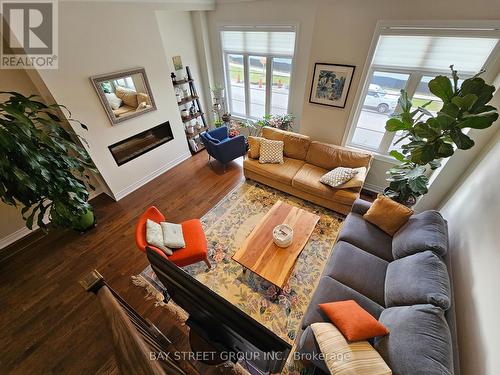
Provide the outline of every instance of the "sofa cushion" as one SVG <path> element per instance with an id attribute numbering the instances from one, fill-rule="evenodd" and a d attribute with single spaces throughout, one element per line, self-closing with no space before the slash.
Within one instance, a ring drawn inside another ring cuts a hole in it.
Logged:
<path id="1" fill-rule="evenodd" d="M 414 211 L 404 205 L 395 201 L 390 198 L 383 195 L 379 195 L 368 210 L 363 216 L 365 220 L 375 225 L 388 234 L 388 235 L 393 236 L 409 219 Z"/>
<path id="2" fill-rule="evenodd" d="M 390 331 L 389 335 L 375 339 L 375 348 L 381 355 L 392 370 L 394 375 L 410 375 L 417 374 L 434 375 L 453 374 L 453 357 L 451 337 L 449 328 L 445 319 L 443 310 L 435 306 L 426 304 L 400 307 L 392 307 L 384 310 L 379 319 Z"/>
<path id="3" fill-rule="evenodd" d="M 143 103 L 146 105 L 151 105 L 149 95 L 145 93 L 138 92 L 137 94 L 137 98 L 138 104 L 139 106 L 142 102 Z"/>
<path id="4" fill-rule="evenodd" d="M 306 162 L 328 170 L 331 170 L 337 167 L 347 167 L 351 168 L 368 167 L 372 157 L 369 153 L 358 152 L 342 147 L 330 144 L 312 141 L 309 147 L 306 158 Z"/>
<path id="5" fill-rule="evenodd" d="M 320 183 L 321 182 L 334 188 L 338 188 L 339 186 L 346 183 L 350 180 L 359 172 L 355 169 L 342 167 L 337 167 L 323 175 L 320 179 Z"/>
<path id="6" fill-rule="evenodd" d="M 348 300 L 352 299 L 358 303 L 361 307 L 367 311 L 373 316 L 378 319 L 383 309 L 383 307 L 360 293 L 332 278 L 328 276 L 322 276 L 318 285 L 312 297 L 311 301 L 302 321 L 302 328 L 304 329 L 311 324 L 317 322 L 328 322 L 329 320 L 325 313 L 320 309 L 319 304 L 330 302 Z"/>
<path id="7" fill-rule="evenodd" d="M 320 304 L 321 309 L 335 326 L 343 335 L 348 341 L 361 341 L 388 334 L 389 332 L 382 324 L 369 313 L 361 307 L 353 300 L 345 300 Z"/>
<path id="8" fill-rule="evenodd" d="M 272 140 L 279 140 L 284 142 L 284 155 L 287 157 L 293 158 L 301 160 L 305 160 L 310 143 L 310 137 L 297 133 L 285 131 L 279 129 L 268 127 L 264 127 L 262 130 L 262 137 Z"/>
<path id="9" fill-rule="evenodd" d="M 323 274 L 331 277 L 364 295 L 382 306 L 386 303 L 384 295 L 386 271 L 388 266 L 388 262 L 378 257 L 356 247 L 346 242 L 340 241 L 334 246 L 333 254 L 325 269 Z"/>
<path id="10" fill-rule="evenodd" d="M 317 196 L 336 201 L 343 204 L 351 205 L 358 196 L 360 195 L 355 192 L 347 189 L 335 189 L 320 182 L 320 178 L 329 171 L 322 168 L 306 163 L 300 169 L 292 180 L 292 186 L 303 191 Z"/>
<path id="11" fill-rule="evenodd" d="M 295 159 L 289 158 L 284 157 L 284 164 L 262 164 L 257 160 L 248 158 L 244 160 L 244 168 L 249 170 L 255 173 L 288 185 L 292 185 L 292 180 L 296 173 L 297 173 L 304 163 L 304 161 Z"/>
<path id="12" fill-rule="evenodd" d="M 330 323 L 313 323 L 311 327 L 318 345 L 324 357 L 324 361 L 329 369 L 329 373 L 337 375 L 392 375 L 391 371 L 378 352 L 372 346 L 368 341 L 364 341 L 348 342 L 336 326 Z"/>
<path id="13" fill-rule="evenodd" d="M 278 141 L 263 139 L 260 144 L 260 150 L 259 163 L 266 164 L 266 163 L 279 164 L 284 164 L 283 155 L 283 141 Z"/>
<path id="14" fill-rule="evenodd" d="M 431 251 L 427 251 L 396 260 L 390 263 L 387 270 L 385 285 L 385 303 L 387 307 L 420 304 L 432 304 L 446 310 L 450 307 L 451 301 L 450 281 L 446 266 L 440 258 Z"/>
<path id="15" fill-rule="evenodd" d="M 248 139 L 248 143 L 249 147 L 248 154 L 249 157 L 254 159 L 258 159 L 260 155 L 260 142 L 261 142 L 263 138 L 259 137 L 249 136 Z"/>
<path id="16" fill-rule="evenodd" d="M 395 259 L 401 258 L 419 252 L 430 250 L 440 256 L 444 256 L 447 252 L 448 248 L 448 234 L 446 222 L 438 211 L 427 211 L 411 216 L 407 223 L 395 234 L 392 241 L 393 255 Z"/>
<path id="17" fill-rule="evenodd" d="M 134 90 L 119 86 L 117 86 L 115 92 L 116 96 L 122 100 L 124 104 L 133 108 L 137 108 L 138 104 L 137 96 L 137 92 Z"/>
<path id="18" fill-rule="evenodd" d="M 392 250 L 392 238 L 384 232 L 372 224 L 365 221 L 361 215 L 354 213 L 349 214 L 344 222 L 343 227 L 338 237 L 339 241 L 344 241 L 381 258 L 387 261 L 393 261 Z"/>
<path id="19" fill-rule="evenodd" d="M 339 189 L 355 189 L 357 192 L 362 187 L 366 178 L 367 172 L 367 168 L 365 167 L 361 167 L 357 168 L 353 168 L 357 173 L 348 181 L 336 187 Z"/>

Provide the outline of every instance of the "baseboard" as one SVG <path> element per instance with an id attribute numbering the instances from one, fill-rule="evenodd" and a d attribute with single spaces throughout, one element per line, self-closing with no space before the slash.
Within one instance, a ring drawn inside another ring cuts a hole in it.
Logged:
<path id="1" fill-rule="evenodd" d="M 378 186 L 372 184 L 366 183 L 364 183 L 363 188 L 364 189 L 377 193 L 383 193 L 384 188 L 382 188 Z"/>
<path id="2" fill-rule="evenodd" d="M 34 228 L 31 230 L 26 227 L 23 227 L 14 232 L 9 235 L 0 239 L 0 250 L 10 245 L 26 236 L 31 233 L 32 233 L 32 231 L 37 229 L 38 227 Z"/>
<path id="3" fill-rule="evenodd" d="M 118 201 L 147 183 L 177 165 L 189 158 L 191 155 L 190 153 L 186 153 L 173 160 L 169 163 L 154 171 L 148 175 L 132 184 L 126 188 L 116 193 L 113 193 L 115 201 Z"/>

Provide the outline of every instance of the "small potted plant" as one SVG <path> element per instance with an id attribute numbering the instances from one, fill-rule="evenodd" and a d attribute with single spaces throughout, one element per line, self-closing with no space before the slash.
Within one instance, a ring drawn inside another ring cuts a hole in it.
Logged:
<path id="1" fill-rule="evenodd" d="M 224 97 L 224 89 L 220 84 L 216 84 L 212 89 L 212 94 L 214 98 L 217 102 L 220 102 Z"/>
<path id="2" fill-rule="evenodd" d="M 9 97 L 0 104 L 0 197 L 4 203 L 21 208 L 21 212 L 28 228 L 32 229 L 35 224 L 43 230 L 48 229 L 44 218 L 48 218 L 53 226 L 84 231 L 91 228 L 96 224 L 92 207 L 88 201 L 89 195 L 88 189 L 94 189 L 90 182 L 89 173 L 97 171 L 88 153 L 75 140 L 79 138 L 83 141 L 63 119 L 59 111 L 68 109 L 58 104 L 48 105 L 36 100 L 34 95 L 27 97 L 15 92 L 0 92 Z M 83 129 L 88 130 L 85 125 L 72 118 L 69 112 L 68 120 L 78 123 Z"/>
<path id="3" fill-rule="evenodd" d="M 262 120 L 260 120 L 255 124 L 261 127 L 267 126 L 276 128 L 287 131 L 293 131 L 295 116 L 292 114 L 285 114 L 281 115 L 265 115 Z"/>

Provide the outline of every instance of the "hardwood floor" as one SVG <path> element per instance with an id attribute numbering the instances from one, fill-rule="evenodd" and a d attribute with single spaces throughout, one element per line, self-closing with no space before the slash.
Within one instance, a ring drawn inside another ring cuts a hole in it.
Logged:
<path id="1" fill-rule="evenodd" d="M 131 285 L 130 276 L 141 272 L 148 264 L 146 256 L 137 250 L 134 240 L 134 228 L 137 217 L 150 205 L 155 205 L 163 212 L 168 220 L 175 222 L 202 216 L 210 209 L 243 179 L 241 160 L 229 164 L 225 174 L 218 162 L 213 162 L 213 169 L 207 165 L 207 153 L 201 152 L 117 202 L 103 194 L 92 200 L 98 220 L 98 227 L 83 235 L 68 231 L 54 231 L 28 246 L 23 242 L 24 249 L 0 264 L 0 333 L 0 374 L 109 374 L 115 371 L 112 343 L 96 298 L 83 290 L 78 281 L 90 271 L 96 268 L 120 295 L 141 314 L 167 333 L 171 330 L 160 308 L 155 308 L 152 302 L 144 300 L 144 289 Z"/>
<path id="2" fill-rule="evenodd" d="M 134 240 L 134 230 L 136 219 L 149 205 L 156 205 L 170 221 L 176 222 L 202 216 L 243 179 L 241 161 L 230 163 L 224 175 L 221 165 L 212 162 L 214 169 L 207 167 L 207 153 L 202 152 L 169 171 L 117 202 L 103 194 L 92 200 L 98 220 L 98 228 L 82 235 L 70 231 L 50 233 L 0 264 L 0 331 L 2 335 L 0 342 L 0 374 L 90 374 L 114 372 L 115 367 L 112 344 L 97 301 L 94 296 L 84 291 L 77 282 L 92 269 L 98 269 L 112 287 L 144 316 L 166 331 L 170 328 L 162 317 L 162 311 L 144 298 L 144 289 L 131 285 L 130 276 L 141 272 L 148 264 L 145 255 L 137 250 Z"/>

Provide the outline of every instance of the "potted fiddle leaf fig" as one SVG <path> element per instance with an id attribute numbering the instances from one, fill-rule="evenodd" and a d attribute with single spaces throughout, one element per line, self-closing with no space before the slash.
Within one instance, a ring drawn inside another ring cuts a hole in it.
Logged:
<path id="1" fill-rule="evenodd" d="M 93 210 L 88 201 L 89 195 L 87 187 L 94 189 L 90 182 L 89 172 L 96 172 L 95 166 L 85 149 L 74 141 L 79 137 L 71 128 L 65 129 L 59 110 L 68 110 L 59 104 L 47 105 L 37 100 L 35 95 L 26 97 L 16 92 L 0 92 L 2 96 L 9 96 L 6 100 L 0 103 L 0 198 L 6 204 L 22 207 L 21 213 L 26 222 L 26 226 L 31 230 L 35 223 L 43 230 L 48 229 L 43 219 L 47 216 L 53 226 L 84 231 L 96 225 Z M 75 121 L 87 131 L 87 126 L 71 118 L 69 113 L 70 121 Z"/>
<path id="2" fill-rule="evenodd" d="M 443 107 L 434 115 L 425 108 L 432 100 L 422 106 L 412 110 L 412 103 L 408 98 L 406 91 L 402 90 L 399 100 L 399 106 L 400 112 L 386 122 L 386 130 L 392 132 L 402 131 L 403 135 L 396 141 L 395 145 L 405 140 L 409 141 L 401 146 L 401 152 L 394 150 L 389 153 L 400 163 L 388 171 L 389 187 L 384 190 L 385 195 L 401 203 L 412 206 L 418 197 L 428 192 L 428 170 L 434 170 L 441 166 L 441 159 L 451 157 L 456 149 L 467 150 L 474 146 L 474 141 L 463 131 L 467 129 L 484 129 L 490 127 L 498 118 L 498 113 L 496 108 L 488 104 L 492 98 L 495 90 L 494 86 L 486 84 L 480 76 L 483 71 L 472 77 L 463 81 L 460 87 L 458 74 L 451 65 L 451 79 L 446 76 L 437 76 L 428 83 L 429 91 L 443 101 Z"/>

